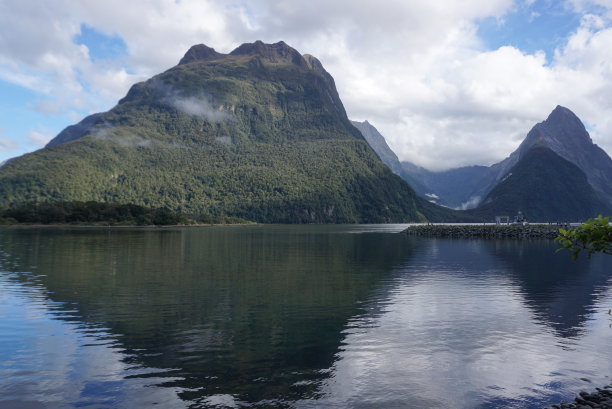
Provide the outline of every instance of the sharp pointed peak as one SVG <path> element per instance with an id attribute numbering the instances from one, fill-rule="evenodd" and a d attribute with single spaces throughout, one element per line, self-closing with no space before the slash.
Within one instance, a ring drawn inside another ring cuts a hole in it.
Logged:
<path id="1" fill-rule="evenodd" d="M 547 119 L 547 121 L 552 119 L 552 120 L 560 118 L 570 118 L 575 119 L 579 121 L 579 119 L 576 114 L 569 109 L 560 105 L 557 105 L 554 110 L 550 113 Z"/>

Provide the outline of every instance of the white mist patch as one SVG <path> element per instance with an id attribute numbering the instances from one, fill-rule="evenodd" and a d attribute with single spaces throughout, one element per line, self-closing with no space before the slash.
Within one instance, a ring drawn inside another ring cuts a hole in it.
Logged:
<path id="1" fill-rule="evenodd" d="M 426 193 L 425 195 L 426 197 L 431 199 L 438 200 L 440 199 L 439 196 L 433 193 Z"/>
<path id="2" fill-rule="evenodd" d="M 214 103 L 213 98 L 202 91 L 196 95 L 185 96 L 182 91 L 174 88 L 170 84 L 165 84 L 159 81 L 153 81 L 147 86 L 158 93 L 160 98 L 163 103 L 176 109 L 182 113 L 200 118 L 212 123 L 219 123 L 234 120 L 229 111 L 233 111 L 233 106 L 229 109 L 222 104 L 218 104 Z"/>
<path id="3" fill-rule="evenodd" d="M 191 116 L 195 116 L 206 120 L 209 122 L 216 123 L 228 121 L 232 119 L 230 114 L 223 110 L 223 106 L 215 108 L 210 104 L 206 98 L 186 97 L 187 98 L 176 97 L 170 100 L 170 104 L 175 108 L 181 112 Z"/>
<path id="4" fill-rule="evenodd" d="M 120 135 L 115 131 L 115 127 L 107 123 L 98 128 L 92 133 L 91 132 L 91 137 L 98 140 L 103 140 L 115 143 L 122 147 L 149 147 L 151 144 L 151 140 L 140 137 L 140 136 L 128 134 L 129 135 Z"/>
<path id="5" fill-rule="evenodd" d="M 223 136 L 219 137 L 216 137 L 214 141 L 220 144 L 228 146 L 232 146 L 233 145 L 232 138 L 229 136 Z"/>
<path id="6" fill-rule="evenodd" d="M 477 207 L 481 200 L 481 196 L 473 196 L 467 201 L 461 204 L 459 207 L 455 208 L 455 210 L 464 210 L 471 209 Z"/>

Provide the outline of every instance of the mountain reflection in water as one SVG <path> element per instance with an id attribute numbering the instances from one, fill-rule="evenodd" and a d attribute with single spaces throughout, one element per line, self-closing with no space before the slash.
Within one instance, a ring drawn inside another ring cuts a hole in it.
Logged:
<path id="1" fill-rule="evenodd" d="M 0 406 L 31 402 L 39 407 L 133 406 L 135 402 L 172 407 L 462 407 L 539 407 L 584 387 L 583 376 L 603 384 L 612 372 L 612 334 L 605 313 L 612 303 L 611 261 L 603 256 L 572 263 L 569 253 L 555 253 L 557 246 L 549 241 L 492 241 L 417 239 L 394 233 L 398 226 L 257 226 L 189 229 L 63 230 L 0 230 L 0 332 L 7 335 L 0 343 Z M 23 347 L 15 347 L 16 340 L 23 340 Z"/>

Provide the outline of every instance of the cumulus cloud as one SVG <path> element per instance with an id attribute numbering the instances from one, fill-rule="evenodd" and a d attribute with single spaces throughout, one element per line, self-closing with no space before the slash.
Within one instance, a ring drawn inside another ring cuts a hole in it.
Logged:
<path id="1" fill-rule="evenodd" d="M 390 0 L 383 5 L 367 0 L 339 0 L 222 2 L 202 0 L 131 2 L 80 2 L 35 0 L 15 3 L 0 2 L 0 21 L 6 34 L 0 37 L 0 79 L 32 89 L 44 96 L 37 109 L 47 112 L 96 112 L 108 109 L 137 81 L 143 80 L 176 64 L 191 44 L 204 43 L 226 53 L 241 43 L 260 39 L 268 43 L 283 40 L 301 52 L 316 55 L 334 78 L 350 118 L 369 121 L 379 129 L 399 157 L 434 170 L 472 164 L 489 164 L 499 161 L 515 149 L 532 126 L 543 120 L 557 104 L 566 105 L 587 123 L 594 141 L 612 152 L 612 100 L 612 71 L 609 49 L 612 37 L 609 0 L 565 0 L 566 10 L 584 16 L 580 26 L 566 38 L 552 55 L 541 52 L 528 53 L 510 45 L 488 50 L 478 35 L 478 20 L 493 17 L 501 22 L 509 12 L 534 2 L 522 0 L 467 0 L 463 2 L 434 2 L 427 0 Z M 74 42 L 83 25 L 111 37 L 121 38 L 128 54 L 119 61 L 92 62 L 86 45 Z M 176 104 L 177 108 L 195 114 L 215 111 L 209 100 L 191 97 Z"/>

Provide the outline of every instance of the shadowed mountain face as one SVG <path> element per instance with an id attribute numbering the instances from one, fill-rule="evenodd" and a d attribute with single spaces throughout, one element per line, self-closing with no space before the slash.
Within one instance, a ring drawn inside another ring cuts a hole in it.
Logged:
<path id="1" fill-rule="evenodd" d="M 551 150 L 561 157 L 577 166 L 584 172 L 590 184 L 608 203 L 612 203 L 612 159 L 601 148 L 594 144 L 580 119 L 570 110 L 561 106 L 557 106 L 545 121 L 535 125 L 516 151 L 503 161 L 491 167 L 496 176 L 491 188 L 502 179 L 515 164 L 533 147 L 542 146 Z"/>
<path id="2" fill-rule="evenodd" d="M 602 200 L 588 182 L 585 173 L 577 166 L 564 159 L 548 148 L 536 145 L 527 151 L 505 176 L 490 192 L 478 208 L 468 211 L 487 219 L 492 219 L 497 215 L 515 215 L 520 209 L 533 222 L 548 222 L 586 220 L 599 214 L 609 214 L 610 206 Z"/>
<path id="3" fill-rule="evenodd" d="M 452 214 L 417 197 L 409 186 L 385 167 L 348 119 L 332 78 L 315 57 L 301 54 L 283 42 L 268 45 L 260 41 L 240 46 L 229 54 L 222 54 L 202 44 L 192 47 L 176 67 L 132 87 L 126 96 L 110 111 L 93 115 L 64 130 L 43 149 L 13 160 L 0 169 L 0 206 L 24 201 L 71 200 L 132 203 L 155 207 L 165 206 L 183 212 L 235 216 L 259 222 L 320 223 L 386 222 L 452 219 Z"/>

